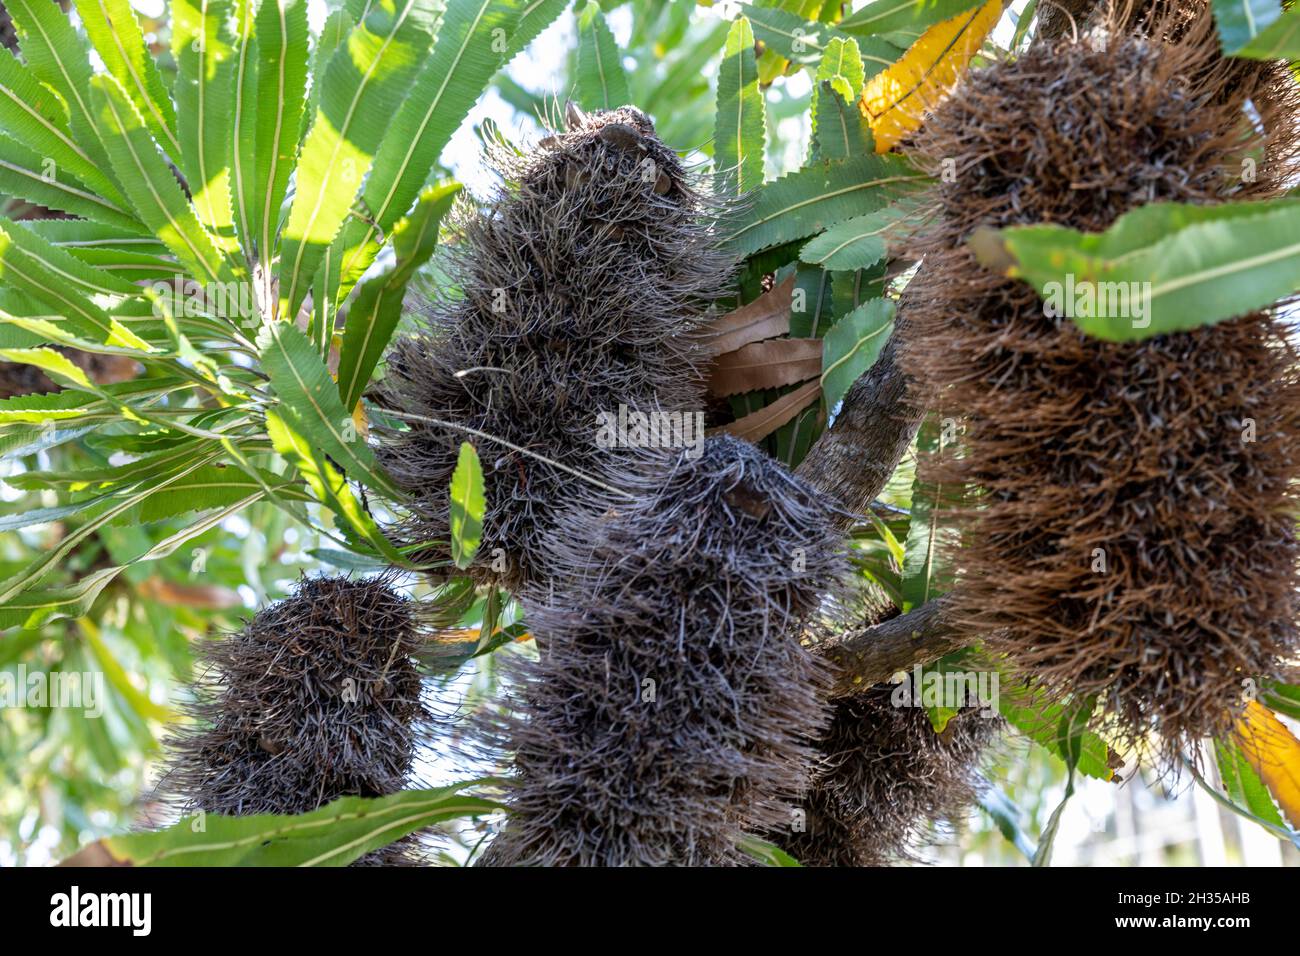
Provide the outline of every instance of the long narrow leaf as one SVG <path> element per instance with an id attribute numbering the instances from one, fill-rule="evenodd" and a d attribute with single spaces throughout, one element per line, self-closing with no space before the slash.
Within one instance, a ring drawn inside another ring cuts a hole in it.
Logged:
<path id="1" fill-rule="evenodd" d="M 306 0 L 263 0 L 256 20 L 258 96 L 255 175 L 259 202 L 254 211 L 252 226 L 258 252 L 265 265 L 275 252 L 275 235 L 279 222 L 280 211 L 296 156 L 305 101 L 309 31 Z M 265 267 L 264 272 L 269 301 L 270 269 Z"/>
<path id="2" fill-rule="evenodd" d="M 230 251 L 234 242 L 230 189 L 231 117 L 230 87 L 233 68 L 234 36 L 230 26 L 231 0 L 174 0 L 172 7 L 172 50 L 179 69 L 173 90 L 178 112 L 177 127 L 181 150 L 180 161 L 186 175 L 197 216 L 220 246 Z"/>
<path id="3" fill-rule="evenodd" d="M 15 223 L 0 218 L 0 277 L 10 286 L 39 301 L 48 302 L 76 333 L 92 341 L 148 350 L 149 346 L 114 319 L 92 296 L 129 294 L 133 288 L 129 282 L 91 267 Z"/>
<path id="4" fill-rule="evenodd" d="M 461 188 L 458 183 L 449 182 L 429 187 L 423 191 L 412 215 L 401 223 L 393 233 L 393 243 L 396 262 L 392 268 L 366 281 L 359 290 L 349 310 L 338 366 L 339 389 L 345 410 L 356 406 L 398 323 L 408 282 L 415 272 L 435 251 L 441 222 Z"/>
<path id="5" fill-rule="evenodd" d="M 478 781 L 427 790 L 413 790 L 378 798 L 344 797 L 312 812 L 295 816 L 263 814 L 242 817 L 207 815 L 201 828 L 188 818 L 164 830 L 105 838 L 67 862 L 82 865 L 191 866 L 343 866 L 416 830 L 461 817 L 481 815 L 499 810 L 500 804 L 461 792 Z"/>
<path id="6" fill-rule="evenodd" d="M 346 46 L 347 56 L 335 55 L 327 67 L 316 115 L 303 146 L 296 172 L 296 192 L 281 239 L 280 276 L 280 314 L 295 316 L 327 247 L 333 241 L 350 210 L 358 190 L 426 52 L 429 41 L 428 24 L 437 5 L 431 0 L 372 0 L 365 18 L 353 32 Z"/>
<path id="7" fill-rule="evenodd" d="M 579 39 L 575 98 L 583 107 L 590 110 L 607 110 L 628 103 L 627 78 L 616 42 L 603 16 L 598 0 L 588 0 L 578 16 Z"/>
<path id="8" fill-rule="evenodd" d="M 195 215 L 140 115 L 115 79 L 109 75 L 98 75 L 90 82 L 96 109 L 95 119 L 115 170 L 142 221 L 185 263 L 202 282 L 235 283 L 235 273 Z"/>
<path id="9" fill-rule="evenodd" d="M 344 409 L 337 387 L 316 350 L 302 332 L 288 323 L 274 322 L 265 326 L 259 335 L 258 342 L 265 369 L 282 401 L 282 411 L 293 426 L 317 448 L 328 454 L 349 477 L 396 497 L 402 496 L 379 466 L 363 437 L 357 433 L 350 413 Z"/>
<path id="10" fill-rule="evenodd" d="M 78 145 L 107 171 L 108 165 L 107 155 L 92 118 L 92 109 L 88 93 L 92 72 L 88 46 L 84 36 L 73 27 L 70 19 L 58 5 L 48 0 L 9 0 L 5 6 L 18 32 L 23 58 L 34 77 L 57 92 L 69 109 L 70 128 Z"/>
<path id="11" fill-rule="evenodd" d="M 766 110 L 759 84 L 757 61 L 754 52 L 754 35 L 748 20 L 741 16 L 732 25 L 727 36 L 722 63 L 719 69 L 714 134 L 714 155 L 715 183 L 719 193 L 732 194 L 749 191 L 762 183 L 764 178 L 764 154 L 766 142 Z"/>
<path id="12" fill-rule="evenodd" d="M 0 129 L 39 153 L 45 162 L 45 172 L 51 175 L 68 174 L 105 196 L 121 202 L 122 197 L 116 186 L 90 155 L 73 140 L 66 108 L 50 88 L 43 86 L 15 57 L 0 55 Z"/>
<path id="13" fill-rule="evenodd" d="M 501 50 L 504 38 L 514 29 L 520 10 L 519 0 L 450 0 L 432 52 L 392 122 L 390 132 L 381 145 L 361 198 L 371 221 L 347 223 L 330 252 L 339 256 L 339 297 L 344 297 L 377 255 L 381 237 L 406 214 L 445 146 L 504 59 Z"/>
<path id="14" fill-rule="evenodd" d="M 128 0 L 74 0 L 82 24 L 94 47 L 109 73 L 118 81 L 143 118 L 151 134 L 169 153 L 179 163 L 183 153 L 176 131 L 176 119 L 174 110 L 152 56 L 145 44 L 139 20 Z"/>
<path id="15" fill-rule="evenodd" d="M 764 185 L 724 239 L 725 244 L 738 253 L 749 254 L 820 232 L 830 225 L 875 211 L 896 198 L 899 189 L 924 179 L 901 160 L 894 157 L 859 156 L 842 162 L 817 164 Z"/>
<path id="16" fill-rule="evenodd" d="M 48 207 L 98 222 L 139 229 L 145 228 L 124 208 L 98 195 L 56 165 L 53 169 L 46 165 L 45 158 L 33 150 L 6 136 L 0 135 L 0 192 Z"/>
<path id="17" fill-rule="evenodd" d="M 1110 340 L 1133 340 L 1214 323 L 1268 306 L 1300 287 L 1300 202 L 1255 202 L 1204 207 L 1154 203 L 1125 215 L 1103 233 L 1087 234 L 1052 225 L 1039 225 L 976 233 L 970 243 L 984 264 L 1033 284 L 1054 314 L 1068 317 L 1087 334 Z"/>

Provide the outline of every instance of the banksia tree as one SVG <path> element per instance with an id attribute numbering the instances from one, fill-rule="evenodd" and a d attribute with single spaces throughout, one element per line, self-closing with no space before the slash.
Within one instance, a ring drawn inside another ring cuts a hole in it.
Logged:
<path id="1" fill-rule="evenodd" d="M 808 865 L 910 860 L 938 818 L 957 819 L 976 796 L 987 739 L 1002 725 L 956 702 L 896 707 L 888 675 L 984 647 L 1015 691 L 993 706 L 1074 773 L 1113 778 L 1107 745 L 1163 734 L 1170 753 L 1204 731 L 1217 734 L 1224 796 L 1292 839 L 1266 793 L 1296 810 L 1278 710 L 1300 716 L 1300 690 L 1271 680 L 1295 649 L 1295 367 L 1276 304 L 1299 289 L 1296 204 L 1278 201 L 1297 173 L 1293 80 L 1265 57 L 1300 58 L 1300 14 L 1275 0 L 1211 0 L 1218 38 L 1202 2 L 1093 15 L 1078 41 L 1053 39 L 1061 19 L 1022 15 L 1007 48 L 1005 2 L 752 4 L 723 31 L 716 6 L 628 2 L 630 47 L 621 50 L 597 0 L 577 4 L 577 49 L 561 77 L 502 76 L 511 59 L 570 6 L 565 0 L 344 0 L 314 32 L 304 0 L 170 0 L 164 18 L 141 17 L 123 0 L 6 1 L 20 49 L 0 60 L 0 359 L 32 370 L 0 407 L 5 543 L 0 626 L 56 630 L 5 645 L 46 665 L 93 657 L 113 679 L 114 726 L 132 730 L 132 752 L 89 746 L 68 781 L 104 778 L 133 763 L 171 714 L 131 686 L 187 668 L 191 635 L 229 631 L 192 602 L 267 590 L 305 564 L 381 572 L 374 582 L 311 578 L 205 653 L 193 728 L 178 735 L 164 793 L 204 819 L 101 841 L 114 862 L 315 863 L 409 861 L 412 844 L 383 845 L 444 821 L 507 808 L 484 863 L 659 864 L 785 862 L 774 842 Z M 488 742 L 515 771 L 501 803 L 463 793 L 494 778 L 429 790 L 405 787 L 424 717 L 415 660 L 424 622 L 439 622 L 418 659 L 446 673 L 479 658 L 467 706 L 490 714 L 437 752 Z M 537 145 L 515 149 L 509 128 L 480 127 L 502 184 L 480 204 L 440 175 L 466 162 L 445 149 L 491 82 L 514 104 L 524 88 L 558 90 L 578 101 Z M 1056 281 L 1152 283 L 1140 322 L 1043 311 Z M 768 90 L 799 71 L 813 81 L 802 139 L 768 123 Z M 427 304 L 406 295 L 453 221 Z M 129 362 L 131 381 L 104 382 L 74 354 Z M 667 144 L 713 151 L 711 188 Z M 385 566 L 419 579 L 418 610 L 386 587 Z M 70 722 L 32 713 L 15 751 Z M 38 771 L 38 785 L 98 816 L 69 783 Z M 966 536 L 952 553 L 942 521 L 956 493 Z M 825 631 L 857 603 L 873 605 L 848 630 Z M 486 657 L 527 635 L 537 659 L 514 654 Z M 1240 684 L 1261 691 L 1236 724 Z M 1049 854 L 1056 827 L 1047 820 L 1035 860 Z M 898 609 L 878 612 L 858 577 Z M 704 413 L 726 436 L 701 440 Z"/>
<path id="2" fill-rule="evenodd" d="M 797 639 L 797 628 L 839 580 L 842 558 L 825 500 L 749 444 L 724 436 L 707 442 L 701 456 L 643 453 L 619 475 L 618 486 L 633 495 L 629 501 L 610 499 L 607 509 L 571 509 L 548 538 L 555 578 L 526 592 L 527 618 L 539 644 L 539 659 L 518 669 L 514 715 L 496 729 L 514 752 L 517 777 L 509 793 L 510 815 L 488 858 L 493 863 L 539 865 L 738 864 L 748 859 L 739 843 L 747 832 L 789 828 L 810 766 L 810 743 L 824 722 L 822 672 Z"/>
<path id="3" fill-rule="evenodd" d="M 1297 557 L 1294 480 L 1300 472 L 1300 388 L 1284 322 L 1275 311 L 1226 310 L 1220 323 L 1189 329 L 1190 304 L 1177 315 L 1157 294 L 1155 320 L 1116 313 L 1108 327 L 1047 309 L 1033 288 L 1004 277 L 1006 249 L 1021 257 L 1018 275 L 1033 272 L 1022 246 L 984 242 L 985 270 L 967 243 L 979 228 L 1046 222 L 1096 233 L 1143 204 L 1165 201 L 1202 205 L 1276 197 L 1289 189 L 1296 173 L 1297 101 L 1293 80 L 1275 65 L 1225 59 L 1207 9 L 1158 13 L 1132 27 L 1116 16 L 1097 33 L 1034 47 L 1014 61 L 975 71 L 922 128 L 915 149 L 939 174 L 936 218 L 912 248 L 923 264 L 901 305 L 907 324 L 903 362 L 927 403 L 965 424 L 960 451 L 933 458 L 924 466 L 932 480 L 979 490 L 962 542 L 956 621 L 1052 694 L 1097 700 L 1115 740 L 1136 743 L 1156 730 L 1171 758 L 1201 735 L 1223 736 L 1233 727 L 1247 682 L 1272 677 L 1297 647 Z M 1158 268 L 1176 268 L 1177 254 L 1163 253 Z"/>
<path id="4" fill-rule="evenodd" d="M 487 509 L 475 576 L 513 588 L 536 578 L 546 559 L 539 545 L 555 515 L 583 485 L 572 472 L 597 476 L 620 452 L 599 437 L 600 416 L 671 414 L 692 431 L 702 415 L 701 349 L 694 336 L 713 299 L 726 292 L 727 260 L 716 248 L 710 207 L 675 153 L 658 140 L 650 120 L 633 107 L 587 114 L 570 105 L 564 124 L 522 157 L 502 148 L 489 155 L 505 183 L 488 207 L 464 217 L 462 239 L 448 259 L 458 293 L 429 303 L 419 334 L 399 340 L 388 355 L 386 376 L 376 394 L 380 405 L 409 416 L 409 430 L 386 434 L 379 455 L 400 485 L 412 491 L 411 517 L 400 530 L 410 541 L 445 539 L 449 522 L 447 488 L 465 432 L 440 424 L 449 421 L 475 430 L 489 442 L 484 456 Z"/>
<path id="5" fill-rule="evenodd" d="M 210 642 L 201 653 L 201 676 L 195 685 L 194 725 L 172 738 L 170 764 L 159 791 L 184 811 L 232 815 L 305 813 L 344 796 L 377 797 L 399 792 L 407 781 L 427 714 L 421 702 L 421 681 L 413 658 L 424 640 L 412 603 L 380 579 L 303 578 L 293 595 L 261 610 L 237 633 Z M 409 838 L 361 859 L 359 863 L 394 864 L 416 861 L 414 841 Z"/>

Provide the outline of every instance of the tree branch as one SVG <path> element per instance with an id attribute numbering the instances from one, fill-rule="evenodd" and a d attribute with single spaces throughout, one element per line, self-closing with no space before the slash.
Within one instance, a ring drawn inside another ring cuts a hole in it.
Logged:
<path id="1" fill-rule="evenodd" d="M 835 665 L 837 673 L 831 697 L 848 696 L 885 681 L 898 671 L 908 671 L 915 665 L 929 663 L 967 645 L 971 641 L 948 622 L 944 598 L 936 598 L 904 614 L 871 627 L 857 628 L 813 647 L 813 651 Z"/>
<path id="2" fill-rule="evenodd" d="M 821 436 L 798 467 L 797 474 L 840 502 L 845 512 L 840 519 L 841 530 L 847 531 L 857 516 L 865 514 L 899 464 L 920 425 L 924 411 L 908 401 L 906 376 L 896 363 L 895 340 L 906 329 L 901 324 L 871 369 L 848 390 L 834 425 Z M 875 626 L 853 629 L 812 649 L 836 666 L 838 672 L 833 696 L 847 696 L 889 679 L 892 674 L 939 658 L 971 642 L 946 621 L 942 599 L 936 599 Z"/>
<path id="3" fill-rule="evenodd" d="M 879 495 L 913 440 L 924 413 L 907 401 L 907 379 L 894 360 L 897 330 L 871 369 L 850 387 L 832 427 L 820 436 L 796 470 L 796 474 L 837 500 L 846 512 L 839 521 L 841 531 L 847 531 L 857 516 L 865 515 L 872 501 Z"/>

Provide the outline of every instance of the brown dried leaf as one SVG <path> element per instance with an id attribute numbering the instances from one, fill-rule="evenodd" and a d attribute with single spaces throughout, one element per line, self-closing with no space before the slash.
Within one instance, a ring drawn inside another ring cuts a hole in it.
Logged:
<path id="1" fill-rule="evenodd" d="M 814 338 L 798 339 L 783 338 L 753 343 L 719 357 L 712 368 L 709 383 L 711 393 L 718 396 L 726 396 L 763 389 L 783 387 L 817 377 L 821 372 L 823 349 L 822 340 Z"/>
<path id="2" fill-rule="evenodd" d="M 231 589 L 221 586 L 195 585 L 172 582 L 155 575 L 144 580 L 136 587 L 142 597 L 155 602 L 176 606 L 182 606 L 214 610 L 224 610 L 242 606 L 243 602 L 238 593 Z"/>
<path id="3" fill-rule="evenodd" d="M 753 442 L 757 442 L 785 424 L 820 395 L 820 382 L 813 380 L 760 409 L 717 430 Z"/>
<path id="4" fill-rule="evenodd" d="M 788 279 L 749 303 L 718 318 L 704 333 L 704 342 L 709 349 L 719 356 L 750 343 L 788 334 L 795 279 L 793 273 Z"/>

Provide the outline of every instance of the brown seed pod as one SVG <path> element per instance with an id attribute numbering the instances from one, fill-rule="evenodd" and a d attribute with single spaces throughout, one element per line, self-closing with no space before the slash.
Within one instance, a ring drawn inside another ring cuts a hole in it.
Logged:
<path id="1" fill-rule="evenodd" d="M 308 812 L 344 796 L 379 797 L 402 790 L 412 766 L 420 727 L 428 717 L 420 699 L 421 682 L 412 656 L 423 642 L 411 602 L 381 579 L 351 580 L 340 577 L 303 578 L 292 596 L 262 609 L 240 631 L 205 645 L 191 713 L 197 721 L 170 739 L 168 768 L 159 786 L 159 794 L 183 813 L 204 812 L 241 816 L 262 813 L 294 814 Z M 357 865 L 393 865 L 419 862 L 418 839 L 409 837 L 359 859 Z"/>
<path id="2" fill-rule="evenodd" d="M 908 861 L 928 838 L 928 824 L 941 819 L 958 820 L 972 807 L 984 785 L 979 769 L 981 755 L 1003 726 L 1000 719 L 983 716 L 978 708 L 966 708 L 950 719 L 942 733 L 936 733 L 924 708 L 897 702 L 900 691 L 916 691 L 910 675 L 903 685 L 879 684 L 858 695 L 836 700 L 830 725 L 818 744 L 821 757 L 806 799 L 804 829 L 775 833 L 778 844 L 805 866 L 879 866 Z"/>
<path id="3" fill-rule="evenodd" d="M 924 473 L 937 481 L 979 490 L 966 512 L 955 618 L 1054 695 L 1096 695 L 1115 742 L 1137 744 L 1156 730 L 1170 759 L 1192 738 L 1231 730 L 1245 679 L 1269 676 L 1297 647 L 1297 548 L 1293 483 L 1300 465 L 1300 388 L 1284 323 L 1271 311 L 1138 342 L 1112 343 L 1086 337 L 1066 318 L 1048 318 L 1033 289 L 979 268 L 965 244 L 975 227 L 1048 221 L 1096 232 L 1136 206 L 1155 201 L 1211 203 L 1280 196 L 1297 174 L 1297 100 L 1294 83 L 1280 66 L 1222 58 L 1208 9 L 1147 15 L 1137 31 L 1036 47 L 1012 62 L 975 71 L 922 128 L 916 154 L 946 176 L 934 189 L 939 212 L 910 251 L 924 262 L 902 301 L 902 362 L 927 406 L 965 417 L 959 451 L 925 462 Z M 1255 176 L 1242 175 L 1252 154 L 1259 159 Z"/>
<path id="4" fill-rule="evenodd" d="M 507 797 L 512 811 L 484 862 L 499 865 L 735 865 L 750 861 L 737 844 L 744 833 L 786 826 L 807 782 L 813 739 L 825 721 L 826 674 L 796 638 L 801 623 L 840 582 L 845 562 L 826 499 L 750 444 L 730 437 L 709 438 L 698 458 L 664 452 L 640 454 L 616 480 L 635 500 L 610 499 L 605 510 L 571 509 L 546 540 L 556 572 L 551 586 L 531 586 L 525 593 L 526 617 L 539 645 L 539 660 L 519 663 L 512 676 L 514 714 L 488 728 L 489 738 L 515 752 L 516 777 Z"/>
<path id="5" fill-rule="evenodd" d="M 703 409 L 699 367 L 705 355 L 692 337 L 715 297 L 725 293 L 731 265 L 715 248 L 711 211 L 677 156 L 656 138 L 650 119 L 631 107 L 586 115 L 570 109 L 567 130 L 556 132 L 523 158 L 499 149 L 489 156 L 506 184 L 479 214 L 462 213 L 461 240 L 448 255 L 448 268 L 462 295 L 431 302 L 418 334 L 397 341 L 387 357 L 387 374 L 373 396 L 383 407 L 471 427 L 596 476 L 620 454 L 598 442 L 602 414 L 671 412 L 693 414 Z M 538 576 L 540 542 L 555 516 L 584 486 L 569 473 L 506 446 L 481 442 L 488 506 L 475 577 L 514 589 Z M 446 539 L 448 524 L 447 488 L 464 432 L 413 421 L 408 430 L 380 432 L 379 456 L 396 480 L 413 494 L 412 515 L 397 532 L 409 540 Z"/>

